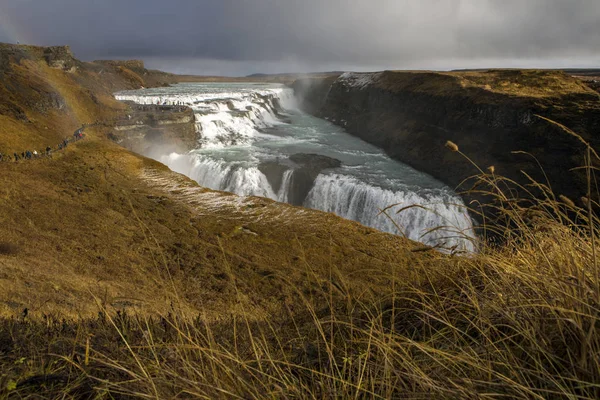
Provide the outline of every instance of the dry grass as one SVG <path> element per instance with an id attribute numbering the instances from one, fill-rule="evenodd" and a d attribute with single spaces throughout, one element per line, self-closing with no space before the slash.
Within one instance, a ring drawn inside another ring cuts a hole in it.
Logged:
<path id="1" fill-rule="evenodd" d="M 562 96 L 585 95 L 595 99 L 598 95 L 581 80 L 560 71 L 540 70 L 490 70 L 486 71 L 437 72 L 415 71 L 386 71 L 377 83 L 378 86 L 387 90 L 396 91 L 407 90 L 435 95 L 464 95 L 466 89 L 480 90 L 482 94 L 494 94 L 514 97 L 538 99 L 556 98 Z M 475 92 L 470 92 L 472 97 Z"/>
<path id="2" fill-rule="evenodd" d="M 132 84 L 136 85 L 136 87 L 143 87 L 144 85 L 144 80 L 137 74 L 131 70 L 122 66 L 121 66 L 117 68 L 119 69 L 119 71 L 123 74 L 126 79 L 132 82 Z"/>
<path id="3" fill-rule="evenodd" d="M 600 199 L 594 194 L 590 151 L 587 164 L 589 191 L 586 201 L 555 198 L 547 183 L 534 183 L 521 189 L 532 192 L 531 199 L 515 199 L 510 188 L 514 183 L 496 176 L 494 169 L 482 165 L 474 187 L 494 197 L 499 220 L 484 229 L 503 244 L 482 244 L 479 255 L 460 257 L 425 250 L 412 242 L 374 231 L 323 213 L 305 211 L 259 199 L 220 208 L 185 197 L 185 192 L 204 193 L 203 189 L 151 161 L 136 156 L 105 140 L 106 130 L 90 129 L 87 139 L 50 159 L 1 164 L 0 209 L 0 331 L 0 397 L 23 398 L 355 398 L 524 398 L 592 399 L 600 397 L 600 292 L 596 244 L 600 223 L 593 209 Z M 30 96 L 26 85 L 57 90 L 68 109 L 44 114 L 27 108 L 30 124 L 1 116 L 0 143 L 12 146 L 41 147 L 91 119 L 106 118 L 120 110 L 101 88 L 102 79 L 85 69 L 70 75 L 31 61 L 13 68 L 23 91 L 20 98 L 0 99 L 24 104 Z M 140 179 L 147 170 L 182 186 L 162 189 Z M 440 90 L 454 90 L 455 78 L 439 75 L 452 82 L 449 86 L 429 81 Z M 206 198 L 224 200 L 227 195 L 207 191 Z M 257 235 L 240 235 L 240 223 Z M 414 75 L 408 83 L 418 85 L 422 77 Z M 461 152 L 457 145 L 447 144 L 452 151 Z"/>
<path id="4" fill-rule="evenodd" d="M 472 86 L 484 89 L 488 91 L 514 96 L 538 98 L 555 97 L 563 95 L 584 94 L 592 94 L 591 90 L 581 80 L 560 71 L 534 70 L 492 70 L 484 72 L 456 72 L 451 74 L 460 79 L 462 87 L 468 87 Z"/>
<path id="5" fill-rule="evenodd" d="M 479 254 L 469 257 L 440 257 L 426 265 L 417 265 L 407 274 L 406 269 L 369 271 L 370 278 L 389 282 L 377 292 L 362 290 L 332 264 L 325 278 L 306 261 L 296 268 L 305 273 L 305 289 L 289 279 L 289 272 L 272 272 L 271 281 L 293 294 L 276 310 L 258 317 L 253 287 L 235 285 L 232 294 L 246 312 L 226 312 L 217 323 L 200 312 L 194 316 L 180 310 L 176 303 L 168 313 L 153 317 L 115 313 L 98 305 L 99 318 L 63 323 L 50 319 L 46 323 L 9 320 L 2 321 L 5 332 L 9 332 L 3 363 L 7 368 L 2 386 L 11 393 L 26 398 L 37 390 L 46 389 L 49 397 L 76 396 L 121 396 L 139 398 L 405 398 L 418 399 L 441 398 L 551 398 L 592 399 L 600 397 L 600 298 L 599 271 L 594 244 L 600 224 L 592 209 L 577 207 L 573 201 L 556 200 L 547 186 L 533 182 L 529 190 L 542 190 L 546 198 L 512 199 L 508 188 L 514 184 L 494 175 L 492 170 L 476 177 L 479 189 L 495 195 L 505 228 L 494 225 L 495 235 L 502 238 L 503 245 L 483 245 Z M 223 264 L 224 273 L 231 276 L 230 264 Z M 461 151 L 450 143 L 451 151 Z"/>

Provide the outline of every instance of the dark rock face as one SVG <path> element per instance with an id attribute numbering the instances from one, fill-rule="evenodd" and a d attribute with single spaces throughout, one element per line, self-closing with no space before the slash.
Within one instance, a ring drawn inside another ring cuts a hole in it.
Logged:
<path id="1" fill-rule="evenodd" d="M 317 177 L 323 170 L 327 169 L 340 167 L 343 164 L 339 160 L 325 156 L 314 154 L 297 153 L 291 156 L 286 160 L 282 161 L 271 161 L 261 163 L 258 168 L 264 174 L 275 193 L 278 193 L 282 186 L 284 173 L 289 170 L 293 169 L 289 184 L 291 189 L 288 195 L 288 202 L 291 204 L 301 206 L 312 188 Z"/>
<path id="2" fill-rule="evenodd" d="M 132 102 L 125 102 L 130 108 L 124 118 L 116 122 L 111 139 L 131 150 L 148 156 L 154 149 L 159 148 L 164 152 L 169 151 L 186 152 L 197 147 L 198 138 L 195 127 L 195 117 L 191 108 L 179 106 L 138 105 Z"/>
<path id="3" fill-rule="evenodd" d="M 549 178 L 556 195 L 563 194 L 574 200 L 585 194 L 585 173 L 572 169 L 584 165 L 584 146 L 581 141 L 558 127 L 534 116 L 542 115 L 569 127 L 594 145 L 600 145 L 600 100 L 592 91 L 545 98 L 507 95 L 474 87 L 461 87 L 451 76 L 429 73 L 416 73 L 404 78 L 402 85 L 395 84 L 398 73 L 386 72 L 380 74 L 373 82 L 363 85 L 349 85 L 342 79 L 296 81 L 294 88 L 306 111 L 329 120 L 345 128 L 348 132 L 382 148 L 392 157 L 431 175 L 452 187 L 458 187 L 464 179 L 478 173 L 477 168 L 459 154 L 451 152 L 443 146 L 450 139 L 483 170 L 492 165 L 497 173 L 523 184 L 529 183 L 522 170 L 539 182 L 546 183 L 544 175 L 533 156 L 538 160 Z M 489 201 L 484 196 L 471 194 L 463 196 L 468 205 L 472 200 Z M 514 154 L 515 151 L 525 151 L 532 155 Z"/>
<path id="4" fill-rule="evenodd" d="M 288 166 L 281 164 L 277 162 L 267 161 L 259 164 L 258 168 L 266 177 L 273 190 L 277 193 L 280 190 L 284 174 L 289 168 Z"/>
<path id="5" fill-rule="evenodd" d="M 339 160 L 324 156 L 315 154 L 308 154 L 300 153 L 289 156 L 289 159 L 299 166 L 294 172 L 292 176 L 290 185 L 292 189 L 289 194 L 288 203 L 301 206 L 312 188 L 317 177 L 323 170 L 333 168 L 340 167 L 342 163 Z"/>
<path id="6" fill-rule="evenodd" d="M 52 47 L 48 47 L 44 49 L 44 58 L 47 63 L 50 67 L 55 68 L 66 70 L 70 70 L 75 66 L 77 62 L 74 57 L 71 51 L 69 46 L 56 46 Z"/>
<path id="7" fill-rule="evenodd" d="M 586 82 L 587 85 L 592 89 L 600 93 L 600 77 L 596 78 L 598 79 L 593 79 Z"/>

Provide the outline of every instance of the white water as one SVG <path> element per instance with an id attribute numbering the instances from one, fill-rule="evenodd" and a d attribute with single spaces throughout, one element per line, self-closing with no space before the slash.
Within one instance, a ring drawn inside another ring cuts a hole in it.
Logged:
<path id="1" fill-rule="evenodd" d="M 295 153 L 318 154 L 340 160 L 342 167 L 322 170 L 301 202 L 304 206 L 330 212 L 386 232 L 402 234 L 414 240 L 447 248 L 456 246 L 467 251 L 474 251 L 474 245 L 464 236 L 472 236 L 472 225 L 461 199 L 451 190 L 429 176 L 391 159 L 380 150 L 346 133 L 340 128 L 328 122 L 299 112 L 296 108 L 291 90 L 277 85 L 243 84 L 181 84 L 170 87 L 117 93 L 117 99 L 134 101 L 141 104 L 185 104 L 194 108 L 199 139 L 198 149 L 186 154 L 164 154 L 159 148 L 147 155 L 164 163 L 174 170 L 188 176 L 207 188 L 232 192 L 244 196 L 261 196 L 284 202 L 291 202 L 300 195 L 293 178 L 301 166 L 287 158 Z M 278 177 L 279 187 L 273 187 L 269 181 L 274 174 Z M 397 205 L 384 215 L 380 211 L 391 205 Z M 277 164 L 278 168 L 271 170 L 264 163 Z M 358 84 L 364 80 L 349 77 Z M 270 178 L 265 175 L 268 169 Z"/>
<path id="2" fill-rule="evenodd" d="M 294 170 L 292 169 L 288 169 L 290 170 L 285 171 L 283 175 L 281 187 L 280 188 L 277 196 L 277 200 L 280 202 L 288 202 L 289 200 L 289 194 L 291 189 L 290 185 L 292 184 L 291 179 L 293 175 Z"/>
<path id="3" fill-rule="evenodd" d="M 228 163 L 224 161 L 196 155 L 184 155 L 173 153 L 160 157 L 158 160 L 167 165 L 173 170 L 183 174 L 193 179 L 205 187 L 235 193 L 241 196 L 255 196 L 266 197 L 277 200 L 277 197 L 267 180 L 264 174 L 255 167 L 243 167 L 234 163 Z"/>
<path id="4" fill-rule="evenodd" d="M 470 220 L 458 204 L 452 204 L 458 199 L 445 193 L 433 194 L 422 196 L 415 192 L 395 191 L 387 190 L 369 185 L 359 181 L 355 178 L 336 174 L 319 176 L 305 203 L 306 207 L 315 208 L 334 213 L 345 218 L 354 220 L 386 232 L 396 232 L 400 230 L 410 239 L 432 245 L 438 244 L 444 236 L 456 236 L 456 230 L 471 226 Z M 399 204 L 384 215 L 379 211 L 395 204 Z M 399 209 L 412 205 L 421 205 L 427 208 L 411 207 L 397 214 Z M 445 229 L 440 229 L 433 233 L 427 233 L 442 226 L 449 227 Z M 452 245 L 457 244 L 454 240 Z"/>
<path id="5" fill-rule="evenodd" d="M 195 112 L 196 128 L 201 137 L 201 144 L 203 148 L 221 148 L 236 145 L 251 145 L 254 137 L 259 136 L 259 130 L 281 123 L 277 114 L 277 108 L 295 108 L 295 101 L 292 92 L 282 87 L 258 87 L 249 89 L 247 85 L 234 85 L 230 88 L 224 88 L 219 85 L 206 85 L 201 90 L 198 86 L 182 85 L 178 85 L 167 88 L 153 89 L 121 92 L 115 95 L 118 100 L 132 101 L 139 104 L 184 105 L 192 107 Z"/>

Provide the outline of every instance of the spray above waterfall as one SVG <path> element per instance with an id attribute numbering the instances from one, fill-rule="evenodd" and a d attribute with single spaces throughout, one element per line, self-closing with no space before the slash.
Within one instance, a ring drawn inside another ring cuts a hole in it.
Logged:
<path id="1" fill-rule="evenodd" d="M 154 151 L 149 155 L 208 188 L 232 192 L 242 196 L 261 196 L 284 202 L 334 213 L 340 216 L 386 232 L 404 235 L 411 239 L 430 245 L 472 251 L 472 223 L 460 198 L 451 190 L 429 176 L 391 159 L 379 149 L 366 143 L 328 122 L 297 111 L 292 90 L 281 85 L 261 84 L 220 84 L 180 84 L 166 88 L 148 89 L 118 93 L 116 98 L 143 104 L 185 104 L 194 110 L 199 137 L 198 148 L 186 154 L 179 154 Z M 380 212 L 390 205 L 398 205 L 385 213 Z"/>

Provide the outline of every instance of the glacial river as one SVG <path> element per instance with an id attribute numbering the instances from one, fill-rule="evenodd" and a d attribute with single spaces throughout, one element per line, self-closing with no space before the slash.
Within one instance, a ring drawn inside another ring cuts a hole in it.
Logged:
<path id="1" fill-rule="evenodd" d="M 472 222 L 465 209 L 462 200 L 451 189 L 429 176 L 390 158 L 381 150 L 347 133 L 341 128 L 327 121 L 305 114 L 298 109 L 291 89 L 277 84 L 238 84 L 184 83 L 169 87 L 119 92 L 115 96 L 120 100 L 129 100 L 141 104 L 185 104 L 194 110 L 199 138 L 197 149 L 185 154 L 165 154 L 159 147 L 146 155 L 161 161 L 173 170 L 186 175 L 208 188 L 232 192 L 242 196 L 260 196 L 333 213 L 385 232 L 404 235 L 416 241 L 448 248 L 456 246 L 472 252 L 473 244 L 465 237 L 472 237 Z M 380 211 L 391 205 L 396 205 L 384 214 Z"/>

